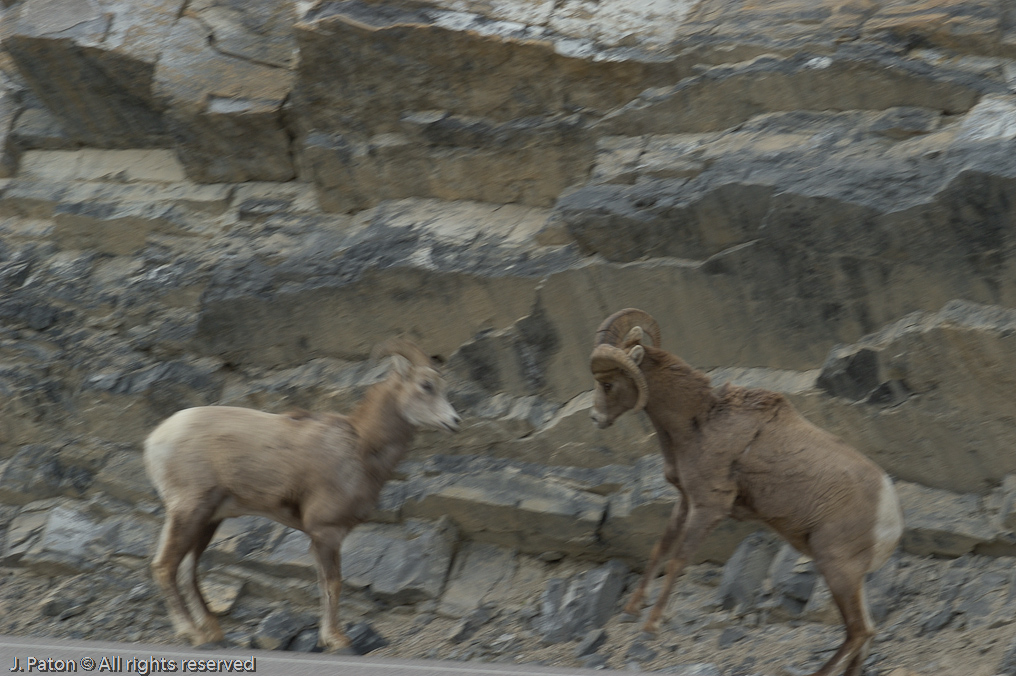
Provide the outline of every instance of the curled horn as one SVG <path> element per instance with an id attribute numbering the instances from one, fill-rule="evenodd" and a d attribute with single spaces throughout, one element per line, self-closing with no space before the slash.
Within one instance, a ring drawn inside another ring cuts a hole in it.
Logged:
<path id="1" fill-rule="evenodd" d="M 595 345 L 605 344 L 619 346 L 632 328 L 638 326 L 651 337 L 654 347 L 661 347 L 661 333 L 659 325 L 653 317 L 644 311 L 634 308 L 628 308 L 616 312 L 604 320 L 599 327 L 596 334 Z"/>
<path id="2" fill-rule="evenodd" d="M 609 344 L 600 344 L 595 347 L 591 356 L 591 365 L 593 372 L 608 370 L 619 368 L 634 381 L 638 391 L 638 399 L 633 411 L 637 412 L 642 410 L 648 402 L 648 386 L 644 375 L 639 367 L 624 350 Z"/>
<path id="3" fill-rule="evenodd" d="M 424 353 L 416 344 L 402 338 L 392 338 L 378 345 L 372 350 L 371 357 L 371 361 L 376 361 L 387 356 L 396 355 L 402 356 L 415 366 L 433 366 L 431 358 Z"/>

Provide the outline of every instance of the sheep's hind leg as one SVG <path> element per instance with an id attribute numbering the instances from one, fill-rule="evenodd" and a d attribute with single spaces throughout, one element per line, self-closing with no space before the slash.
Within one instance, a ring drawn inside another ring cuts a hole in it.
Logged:
<path id="1" fill-rule="evenodd" d="M 345 652 L 350 651 L 351 640 L 338 626 L 338 612 L 342 587 L 341 566 L 341 544 L 349 529 L 336 527 L 316 528 L 309 533 L 312 543 L 312 548 L 317 564 L 322 607 L 322 613 L 319 639 L 322 646 L 329 650 Z"/>
<path id="2" fill-rule="evenodd" d="M 194 540 L 203 524 L 203 515 L 185 514 L 168 512 L 163 527 L 157 551 L 151 565 L 153 577 L 163 594 L 171 620 L 177 633 L 187 637 L 196 645 L 204 642 L 203 632 L 199 629 L 187 607 L 179 588 L 177 576 L 181 562 L 187 553 L 192 549 Z"/>
<path id="3" fill-rule="evenodd" d="M 657 632 L 660 619 L 667 604 L 677 576 L 682 572 L 690 558 L 708 535 L 726 515 L 726 510 L 713 507 L 698 507 L 691 505 L 688 509 L 688 514 L 683 531 L 676 544 L 676 549 L 668 563 L 666 577 L 657 599 L 642 629 L 643 633 L 653 635 Z"/>
<path id="4" fill-rule="evenodd" d="M 686 523 L 687 509 L 685 500 L 682 493 L 673 509 L 663 534 L 652 551 L 649 564 L 636 589 L 625 606 L 620 621 L 636 621 L 641 611 L 648 586 L 653 579 L 657 576 L 664 558 L 669 555 L 675 541 L 682 535 Z"/>
<path id="5" fill-rule="evenodd" d="M 215 642 L 222 641 L 224 637 L 217 618 L 210 610 L 201 592 L 198 580 L 198 564 L 201 556 L 213 537 L 221 521 L 215 521 L 206 525 L 198 535 L 191 549 L 184 558 L 181 567 L 185 583 L 183 591 L 192 614 L 199 617 L 197 625 L 203 636 L 203 642 Z"/>
<path id="6" fill-rule="evenodd" d="M 846 676 L 861 676 L 864 661 L 867 657 L 875 632 L 874 627 L 869 615 L 864 594 L 864 573 L 861 566 L 856 566 L 849 560 L 845 565 L 842 561 L 836 563 L 815 561 L 827 582 L 833 597 L 842 615 L 846 629 L 846 638 L 832 658 L 810 676 L 835 676 L 842 673 Z"/>

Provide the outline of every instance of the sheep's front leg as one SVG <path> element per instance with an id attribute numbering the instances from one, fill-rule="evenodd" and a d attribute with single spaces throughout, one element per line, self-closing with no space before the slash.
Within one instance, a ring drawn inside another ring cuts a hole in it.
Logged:
<path id="1" fill-rule="evenodd" d="M 321 527 L 309 532 L 312 543 L 311 547 L 317 563 L 322 610 L 319 638 L 321 645 L 327 649 L 337 651 L 343 651 L 349 648 L 351 642 L 347 635 L 339 628 L 338 619 L 339 603 L 342 589 L 341 566 L 341 544 L 348 532 L 348 528 L 332 527 Z"/>
<path id="2" fill-rule="evenodd" d="M 682 536 L 686 524 L 687 510 L 687 503 L 682 492 L 673 509 L 662 536 L 652 551 L 649 564 L 636 589 L 624 609 L 621 621 L 636 621 L 641 611 L 647 588 L 651 581 L 657 576 L 662 562 L 670 553 L 675 541 Z"/>
<path id="3" fill-rule="evenodd" d="M 726 515 L 728 510 L 718 506 L 698 506 L 690 503 L 683 531 L 678 539 L 673 555 L 667 565 L 667 575 L 658 597 L 643 627 L 643 632 L 654 635 L 658 628 L 659 622 L 667 603 L 677 576 L 681 573 L 691 557 L 708 535 Z"/>

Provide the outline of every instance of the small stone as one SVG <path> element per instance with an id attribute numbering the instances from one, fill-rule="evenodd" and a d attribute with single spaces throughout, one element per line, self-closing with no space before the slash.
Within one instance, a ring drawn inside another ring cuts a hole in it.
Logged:
<path id="1" fill-rule="evenodd" d="M 40 606 L 40 611 L 42 615 L 49 617 L 55 617 L 60 615 L 75 604 L 75 600 L 62 595 L 59 591 L 53 591 L 42 602 Z"/>
<path id="2" fill-rule="evenodd" d="M 490 649 L 497 654 L 503 654 L 512 650 L 517 643 L 516 636 L 515 634 L 503 634 L 490 642 Z"/>
<path id="3" fill-rule="evenodd" d="M 721 634 L 718 640 L 718 646 L 721 650 L 727 648 L 748 636 L 748 632 L 744 629 L 738 626 L 732 626 L 724 629 Z"/>
<path id="4" fill-rule="evenodd" d="M 301 632 L 295 637 L 287 648 L 289 651 L 302 652 L 322 652 L 322 648 L 318 645 L 319 631 L 317 628 L 309 628 Z"/>
<path id="5" fill-rule="evenodd" d="M 228 614 L 235 604 L 244 587 L 244 581 L 223 576 L 209 575 L 201 581 L 202 592 L 210 611 L 218 615 Z"/>
<path id="6" fill-rule="evenodd" d="M 601 628 L 597 628 L 589 631 L 575 649 L 575 657 L 582 657 L 590 655 L 594 653 L 604 644 L 608 637 L 606 632 Z"/>
<path id="7" fill-rule="evenodd" d="M 129 601 L 136 601 L 150 598 L 154 592 L 154 586 L 150 583 L 140 583 L 131 588 L 131 590 L 127 593 L 126 598 Z"/>
<path id="8" fill-rule="evenodd" d="M 256 629 L 252 638 L 253 645 L 257 648 L 268 650 L 285 650 L 295 637 L 314 621 L 305 616 L 299 616 L 287 610 L 276 610 L 264 618 Z"/>
<path id="9" fill-rule="evenodd" d="M 83 614 L 86 610 L 87 606 L 83 604 L 77 604 L 68 608 L 59 614 L 58 619 L 60 621 L 64 621 L 70 618 Z"/>
<path id="10" fill-rule="evenodd" d="M 461 642 L 471 637 L 480 627 L 491 619 L 494 615 L 491 609 L 486 607 L 481 607 L 471 612 L 453 627 L 448 636 L 449 640 L 456 643 Z"/>
<path id="11" fill-rule="evenodd" d="M 950 624 L 957 613 L 950 604 L 932 614 L 921 624 L 920 635 L 923 635 L 936 632 Z"/>
<path id="12" fill-rule="evenodd" d="M 607 668 L 607 658 L 599 653 L 595 654 L 587 655 L 581 658 L 582 667 L 586 669 L 603 670 Z"/>
<path id="13" fill-rule="evenodd" d="M 536 625 L 546 643 L 564 642 L 582 636 L 590 629 L 602 627 L 613 614 L 628 573 L 627 565 L 615 560 L 576 576 L 567 583 L 559 579 L 550 580 L 541 599 L 541 613 Z"/>
<path id="14" fill-rule="evenodd" d="M 362 622 L 355 624 L 350 624 L 347 628 L 346 632 L 351 641 L 351 646 L 358 655 L 364 655 L 374 650 L 388 646 L 388 641 L 375 631 L 369 623 Z"/>
<path id="15" fill-rule="evenodd" d="M 758 532 L 745 538 L 724 566 L 722 578 L 717 594 L 717 600 L 722 609 L 740 612 L 754 606 L 763 587 L 762 583 L 765 578 L 774 559 L 780 549 L 780 544 L 770 533 Z"/>
<path id="16" fill-rule="evenodd" d="M 639 662 L 647 662 L 655 659 L 657 655 L 656 651 L 652 650 L 641 641 L 638 640 L 632 643 L 625 655 L 626 660 L 627 659 L 635 660 Z"/>

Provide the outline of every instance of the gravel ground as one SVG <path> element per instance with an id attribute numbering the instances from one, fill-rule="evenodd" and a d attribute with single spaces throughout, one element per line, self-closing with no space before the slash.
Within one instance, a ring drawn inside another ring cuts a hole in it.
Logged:
<path id="1" fill-rule="evenodd" d="M 642 637 L 637 623 L 621 623 L 616 611 L 603 629 L 607 639 L 592 656 L 576 657 L 577 641 L 546 645 L 532 626 L 543 583 L 516 590 L 503 608 L 490 608 L 490 618 L 469 638 L 455 640 L 462 621 L 435 615 L 433 601 L 410 606 L 387 607 L 358 592 L 345 595 L 342 613 L 344 622 L 369 622 L 390 644 L 371 654 L 403 658 L 425 658 L 542 664 L 558 666 L 605 666 L 616 669 L 666 671 L 687 664 L 712 664 L 725 676 L 805 674 L 828 658 L 843 639 L 840 625 L 796 620 L 774 621 L 758 610 L 737 617 L 712 605 L 721 572 L 719 565 L 692 565 L 677 587 L 658 637 Z M 969 597 L 981 573 L 1010 569 L 1012 560 L 970 556 L 957 561 L 902 556 L 891 610 L 879 628 L 866 673 L 870 676 L 911 673 L 947 676 L 992 676 L 1013 639 L 1013 607 L 1010 599 L 983 613 L 957 611 L 958 604 Z M 144 570 L 121 568 L 72 577 L 44 578 L 16 568 L 0 568 L 0 632 L 8 634 L 177 644 L 162 605 Z M 314 622 L 316 608 L 240 594 L 232 610 L 221 619 L 231 643 L 248 646 L 265 616 L 276 610 L 305 624 Z M 967 588 L 943 606 L 941 590 L 957 569 L 969 571 Z M 543 564 L 550 576 L 568 575 L 582 566 L 567 561 Z"/>

